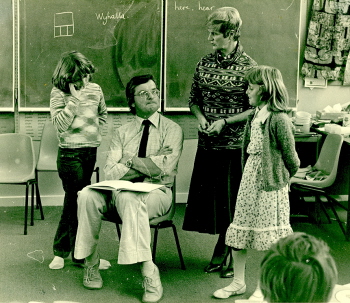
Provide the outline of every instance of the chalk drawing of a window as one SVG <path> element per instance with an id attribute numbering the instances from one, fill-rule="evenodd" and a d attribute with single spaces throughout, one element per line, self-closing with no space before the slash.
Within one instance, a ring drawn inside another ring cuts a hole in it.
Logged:
<path id="1" fill-rule="evenodd" d="M 55 39 L 56 37 L 73 36 L 74 32 L 74 26 L 73 13 L 71 12 L 63 12 L 61 13 L 56 13 L 54 16 L 54 35 Z"/>

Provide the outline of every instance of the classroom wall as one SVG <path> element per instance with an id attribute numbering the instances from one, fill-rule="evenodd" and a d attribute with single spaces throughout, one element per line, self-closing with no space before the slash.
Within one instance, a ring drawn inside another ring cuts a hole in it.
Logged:
<path id="1" fill-rule="evenodd" d="M 306 111 L 312 114 L 315 114 L 317 110 L 321 110 L 328 105 L 333 105 L 338 103 L 342 104 L 345 103 L 350 102 L 350 86 L 328 85 L 328 88 L 316 88 L 312 89 L 304 87 L 304 80 L 299 76 L 298 89 L 298 97 L 297 110 Z M 301 3 L 300 34 L 300 66 L 302 65 L 303 59 L 303 50 L 304 50 L 307 33 L 307 29 L 310 9 L 312 4 L 312 0 L 302 0 Z"/>
<path id="2" fill-rule="evenodd" d="M 299 77 L 298 84 L 298 90 L 297 95 L 298 97 L 297 110 L 307 111 L 313 114 L 319 109 L 323 108 L 327 105 L 333 105 L 337 103 L 344 103 L 350 101 L 350 87 L 338 86 L 330 86 L 325 89 L 315 89 L 311 90 L 304 87 L 303 79 Z M 179 173 L 177 179 L 177 202 L 182 203 L 186 203 L 197 143 L 197 139 L 185 139 L 183 154 L 180 160 L 179 167 Z M 57 173 L 48 173 L 47 172 L 39 174 L 39 183 L 43 205 L 62 205 L 63 197 L 63 192 L 60 179 L 58 177 Z M 8 186 L 0 185 L 0 205 L 7 206 L 19 206 L 24 205 L 24 200 L 23 195 L 25 190 L 24 186 Z M 311 4 L 311 0 L 301 0 L 301 19 L 299 35 L 301 59 L 303 52 L 303 48 L 305 44 L 307 28 L 308 10 Z M 104 158 L 109 143 L 106 139 L 99 148 L 97 165 L 103 170 Z M 38 152 L 40 142 L 34 140 L 34 147 Z M 93 175 L 92 181 L 96 180 Z M 103 180 L 103 171 L 101 177 Z"/>

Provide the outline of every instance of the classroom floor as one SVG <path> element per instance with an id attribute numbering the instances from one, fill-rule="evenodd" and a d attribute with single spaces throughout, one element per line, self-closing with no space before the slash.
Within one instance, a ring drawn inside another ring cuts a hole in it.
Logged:
<path id="1" fill-rule="evenodd" d="M 65 301 L 85 303 L 106 302 L 140 302 L 143 293 L 141 276 L 138 265 L 118 265 L 116 260 L 118 245 L 115 228 L 112 223 L 103 222 L 99 248 L 101 257 L 110 261 L 112 265 L 110 269 L 100 272 L 105 282 L 102 290 L 86 290 L 82 284 L 83 269 L 74 265 L 67 259 L 65 269 L 59 270 L 50 270 L 48 266 L 53 257 L 52 250 L 52 242 L 57 226 L 62 207 L 44 206 L 45 220 L 40 220 L 38 209 L 36 215 L 35 226 L 28 226 L 28 236 L 23 236 L 23 207 L 0 207 L 0 255 L 1 259 L 0 268 L 0 302 L 42 302 L 49 303 Z M 219 302 L 211 296 L 214 291 L 229 284 L 231 279 L 221 279 L 218 273 L 206 274 L 203 269 L 210 259 L 217 236 L 184 231 L 181 229 L 184 212 L 185 204 L 178 204 L 174 221 L 177 227 L 184 258 L 187 267 L 185 271 L 180 269 L 180 265 L 171 229 L 160 230 L 157 252 L 157 258 L 156 263 L 159 267 L 164 288 L 164 296 L 161 302 Z M 344 237 L 336 223 L 324 224 L 317 226 L 299 218 L 292 218 L 292 224 L 294 231 L 303 231 L 321 238 L 329 244 L 338 266 L 339 274 L 338 284 L 350 284 L 350 242 L 346 242 Z M 258 269 L 263 253 L 249 250 L 247 266 L 247 292 L 230 300 L 234 303 L 234 299 L 248 299 L 255 289 L 258 276 Z M 345 212 L 340 215 L 345 219 Z"/>

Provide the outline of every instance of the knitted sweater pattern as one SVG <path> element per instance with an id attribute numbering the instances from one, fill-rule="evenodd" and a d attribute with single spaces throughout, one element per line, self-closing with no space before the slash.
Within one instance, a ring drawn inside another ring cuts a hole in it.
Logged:
<path id="1" fill-rule="evenodd" d="M 237 48 L 229 55 L 225 58 L 218 52 L 211 53 L 203 57 L 197 65 L 193 80 L 189 101 L 189 106 L 198 105 L 201 109 L 206 118 L 210 123 L 214 121 L 226 118 L 242 113 L 250 107 L 246 93 L 247 83 L 244 78 L 246 72 L 257 64 L 254 60 L 243 51 L 243 47 L 238 43 Z M 199 146 L 209 149 L 233 149 L 240 148 L 245 122 L 232 124 L 227 127 L 216 137 L 209 137 L 199 132 Z"/>

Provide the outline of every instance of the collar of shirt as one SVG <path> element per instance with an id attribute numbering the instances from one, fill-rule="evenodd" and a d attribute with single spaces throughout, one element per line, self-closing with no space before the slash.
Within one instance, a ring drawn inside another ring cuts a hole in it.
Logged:
<path id="1" fill-rule="evenodd" d="M 226 56 L 223 56 L 220 51 L 216 51 L 216 59 L 218 63 L 225 67 L 232 65 L 232 63 L 236 61 L 238 57 L 242 55 L 243 50 L 242 46 L 241 46 L 239 41 L 237 41 L 237 44 L 235 48 L 231 53 Z"/>
<path id="2" fill-rule="evenodd" d="M 156 112 L 155 113 L 151 115 L 148 119 L 152 124 L 154 126 L 157 128 L 158 128 L 159 122 L 159 114 L 160 113 Z M 136 123 L 138 124 L 139 128 L 140 131 L 142 127 L 142 122 L 146 119 L 141 118 L 137 116 L 135 116 Z"/>
<path id="3" fill-rule="evenodd" d="M 270 113 L 267 108 L 267 103 L 263 108 L 259 109 L 257 106 L 254 117 L 254 120 L 261 122 L 263 124 L 265 123 L 270 114 Z"/>

